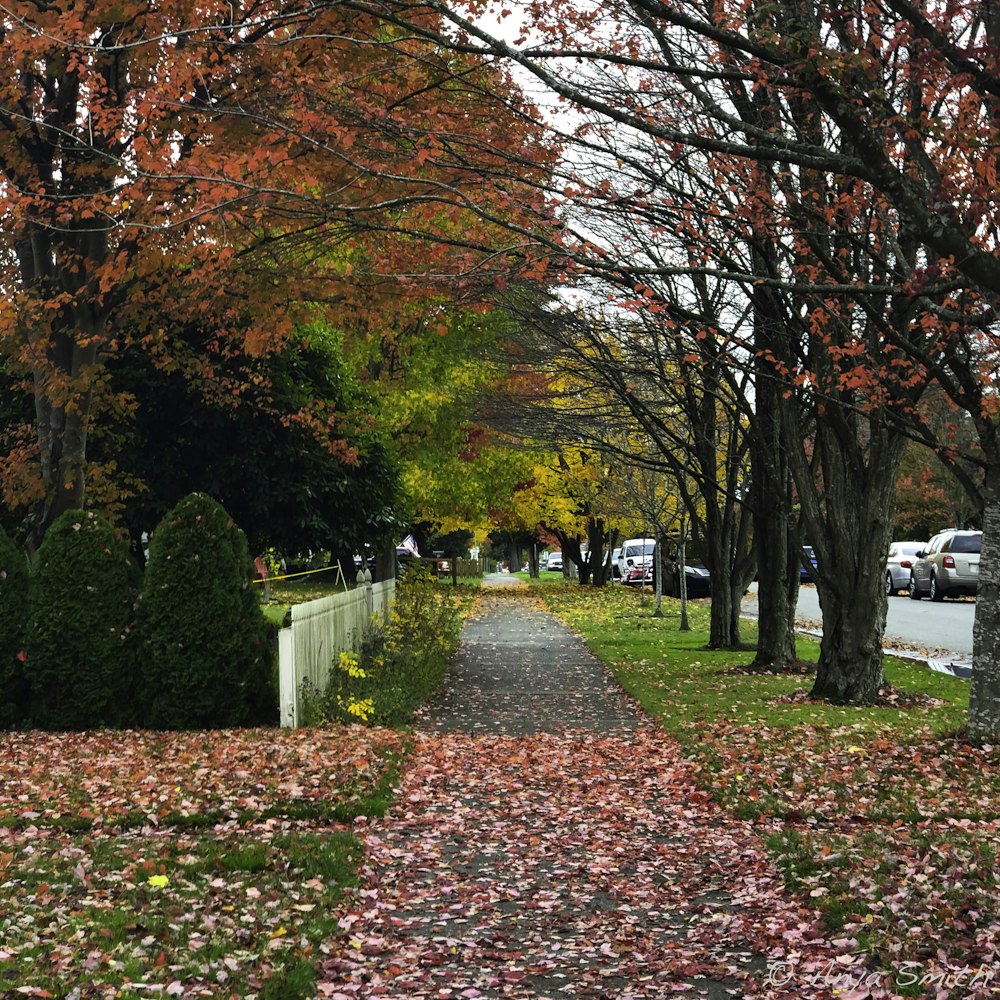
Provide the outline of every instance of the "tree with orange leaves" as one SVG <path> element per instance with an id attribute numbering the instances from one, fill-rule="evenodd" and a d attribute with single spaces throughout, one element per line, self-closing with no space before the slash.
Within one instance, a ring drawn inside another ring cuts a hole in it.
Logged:
<path id="1" fill-rule="evenodd" d="M 109 353 L 137 344 L 169 367 L 173 362 L 168 330 L 198 324 L 216 330 L 223 350 L 265 353 L 279 346 L 309 302 L 354 314 L 437 285 L 469 298 L 512 267 L 504 249 L 524 257 L 522 243 L 496 227 L 538 209 L 531 179 L 544 163 L 514 87 L 493 71 L 487 98 L 481 60 L 445 54 L 426 42 L 407 38 L 375 16 L 279 0 L 218 5 L 185 0 L 172 4 L 13 3 L 0 17 L 0 215 L 3 219 L 2 279 L 6 297 L 0 317 L 0 344 L 34 396 L 34 441 L 10 455 L 0 471 L 5 488 L 35 500 L 34 542 L 61 511 L 84 503 L 88 471 L 87 443 Z M 491 165 L 517 161 L 524 183 L 495 182 Z M 363 243 L 366 275 L 356 275 L 344 242 Z"/>

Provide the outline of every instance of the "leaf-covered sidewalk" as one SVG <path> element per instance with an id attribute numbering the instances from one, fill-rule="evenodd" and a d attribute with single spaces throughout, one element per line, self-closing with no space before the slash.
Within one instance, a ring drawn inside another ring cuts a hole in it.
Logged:
<path id="1" fill-rule="evenodd" d="M 850 953 L 831 966 L 837 948 L 818 933 L 816 912 L 786 896 L 781 878 L 748 824 L 726 815 L 699 789 L 673 741 L 642 721 L 575 636 L 518 594 L 486 598 L 482 616 L 470 622 L 450 689 L 426 720 L 391 817 L 369 831 L 363 887 L 343 921 L 343 948 L 323 964 L 319 995 L 337 997 L 661 997 L 677 992 L 695 996 L 814 996 L 851 995 L 846 975 L 834 983 L 826 971 L 850 969 Z M 782 961 L 799 963 L 792 981 L 783 983 Z"/>

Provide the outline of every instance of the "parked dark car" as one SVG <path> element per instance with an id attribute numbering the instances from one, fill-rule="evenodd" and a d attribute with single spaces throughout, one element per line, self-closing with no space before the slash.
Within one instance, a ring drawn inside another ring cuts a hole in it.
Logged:
<path id="1" fill-rule="evenodd" d="M 693 598 L 711 596 L 711 580 L 710 571 L 699 561 L 695 560 L 685 564 L 685 572 L 687 596 Z M 666 594 L 673 596 L 680 596 L 680 577 L 678 564 L 673 564 L 667 583 Z"/>
<path id="2" fill-rule="evenodd" d="M 810 582 L 813 578 L 814 572 L 817 565 L 817 561 L 813 546 L 802 546 L 803 558 L 800 568 L 800 583 Z"/>

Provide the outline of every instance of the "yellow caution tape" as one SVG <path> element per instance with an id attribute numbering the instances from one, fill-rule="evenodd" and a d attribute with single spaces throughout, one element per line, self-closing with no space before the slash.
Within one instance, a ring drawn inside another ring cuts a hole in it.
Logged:
<path id="1" fill-rule="evenodd" d="M 339 566 L 329 566 L 323 568 L 278 576 L 269 576 L 265 578 L 258 577 L 251 582 L 255 584 L 262 584 L 266 582 L 272 582 L 332 571 L 336 571 L 339 575 L 341 571 Z"/>

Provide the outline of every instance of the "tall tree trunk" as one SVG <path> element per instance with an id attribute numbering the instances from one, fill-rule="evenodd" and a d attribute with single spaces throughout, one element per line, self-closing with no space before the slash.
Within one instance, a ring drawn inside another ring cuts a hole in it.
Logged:
<path id="1" fill-rule="evenodd" d="M 538 542 L 532 542 L 529 547 L 529 576 L 533 579 L 538 579 L 540 575 L 538 546 Z"/>
<path id="2" fill-rule="evenodd" d="M 988 471 L 984 485 L 983 539 L 980 563 L 977 603 L 973 631 L 973 666 L 968 717 L 968 738 L 976 744 L 1000 742 L 1000 617 L 1000 468 L 992 464 Z"/>
<path id="3" fill-rule="evenodd" d="M 831 585 L 817 584 L 823 617 L 823 635 L 816 680 L 811 692 L 812 696 L 836 703 L 872 704 L 878 700 L 879 690 L 884 684 L 882 643 L 887 605 L 884 583 L 884 557 L 879 549 L 876 557 L 866 556 L 854 580 L 839 580 Z"/>
<path id="4" fill-rule="evenodd" d="M 819 434 L 816 445 L 822 456 L 824 498 L 821 506 L 815 491 L 815 479 L 801 487 L 803 511 L 817 557 L 815 577 L 823 619 L 823 639 L 812 696 L 838 703 L 873 704 L 884 681 L 882 645 L 888 602 L 884 584 L 885 558 L 891 541 L 895 500 L 895 483 L 904 444 L 903 439 L 871 419 L 866 461 L 845 456 L 839 447 L 843 440 Z"/>
<path id="5" fill-rule="evenodd" d="M 759 359 L 757 363 L 755 430 L 751 451 L 751 495 L 758 580 L 758 629 L 757 652 L 751 668 L 758 671 L 783 672 L 797 661 L 794 625 L 799 583 L 797 526 L 792 513 L 791 474 L 783 438 L 782 407 L 789 405 L 769 363 Z M 772 349 L 774 335 L 765 321 L 765 309 L 761 305 L 758 309 L 758 344 L 764 349 Z"/>
<path id="6" fill-rule="evenodd" d="M 799 551 L 796 525 L 785 503 L 768 509 L 760 506 L 767 491 L 755 492 L 754 532 L 758 572 L 758 629 L 757 652 L 750 669 L 765 672 L 783 672 L 797 661 L 796 641 L 794 625 L 799 583 Z M 755 474 L 754 485 L 758 482 Z"/>
<path id="7" fill-rule="evenodd" d="M 579 585 L 588 585 L 590 578 L 590 566 L 588 560 L 584 559 L 581 550 L 581 541 L 578 537 L 557 531 L 555 533 L 560 542 L 563 559 L 563 575 L 569 577 L 570 564 L 577 566 Z"/>
<path id="8" fill-rule="evenodd" d="M 709 647 L 715 649 L 736 649 L 740 648 L 739 603 L 742 593 L 734 596 L 734 573 L 726 536 L 714 522 L 722 519 L 709 516 L 706 520 L 708 539 L 708 563 L 712 578 L 712 596 L 710 608 L 710 628 Z"/>
<path id="9" fill-rule="evenodd" d="M 590 520 L 588 524 L 588 562 L 590 567 L 591 579 L 593 587 L 601 587 L 605 585 L 607 577 L 607 568 L 605 564 L 605 552 L 604 545 L 606 534 L 604 522 L 602 518 L 597 517 Z"/>

